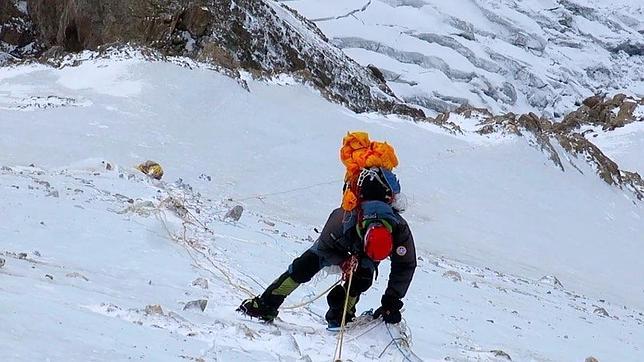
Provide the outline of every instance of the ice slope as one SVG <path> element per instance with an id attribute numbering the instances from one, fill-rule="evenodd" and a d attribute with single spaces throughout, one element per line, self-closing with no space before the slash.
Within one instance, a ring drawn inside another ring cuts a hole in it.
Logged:
<path id="1" fill-rule="evenodd" d="M 574 103 L 597 92 L 627 92 L 641 95 L 644 91 L 642 70 L 644 66 L 642 54 L 644 1 L 609 1 L 543 0 L 537 1 L 483 0 L 445 1 L 423 0 L 283 0 L 283 4 L 295 9 L 317 24 L 329 38 L 362 65 L 373 64 L 383 70 L 390 86 L 396 94 L 409 101 L 435 112 L 450 110 L 461 104 L 487 108 L 496 113 L 511 111 L 516 113 L 532 111 L 538 114 L 559 117 L 570 111 Z"/>
<path id="2" fill-rule="evenodd" d="M 264 83 L 248 80 L 249 93 L 236 81 L 206 69 L 145 61 L 135 58 L 127 60 L 88 60 L 75 67 L 55 69 L 37 65 L 0 69 L 0 146 L 1 162 L 0 249 L 6 262 L 0 270 L 1 308 L 0 347 L 11 360 L 49 359 L 54 360 L 181 360 L 331 360 L 335 341 L 320 325 L 325 303 L 319 300 L 306 310 L 284 311 L 276 327 L 249 322 L 231 312 L 246 294 L 239 287 L 259 293 L 292 259 L 308 247 L 331 209 L 338 205 L 343 171 L 337 156 L 340 140 L 347 130 L 361 129 L 396 146 L 401 162 L 399 174 L 410 204 L 406 214 L 418 244 L 420 265 L 405 306 L 413 352 L 423 360 L 503 360 L 491 350 L 503 350 L 515 360 L 580 360 L 592 354 L 601 360 L 641 361 L 643 273 L 638 266 L 642 254 L 643 208 L 625 193 L 600 181 L 583 160 L 568 160 L 581 170 L 562 173 L 524 139 L 498 136 L 452 135 L 434 126 L 374 115 L 356 115 L 326 101 L 312 90 L 284 79 Z M 348 337 L 345 357 L 354 360 L 402 360 L 384 325 L 355 330 Z M 166 170 L 163 182 L 153 182 L 136 173 L 132 166 L 149 158 L 160 162 Z M 327 288 L 337 277 L 331 276 L 299 290 L 288 302 L 294 303 Z M 375 287 L 361 302 L 361 309 L 375 308 L 386 281 L 386 264 Z M 170 194 L 189 208 L 188 225 L 164 202 Z M 222 220 L 226 210 L 239 202 L 248 209 L 238 224 Z M 210 300 L 205 312 L 181 311 L 185 302 L 203 297 Z M 209 278 L 207 291 L 190 284 L 197 277 Z M 565 288 L 552 287 L 544 275 L 556 275 Z M 159 303 L 163 316 L 148 307 Z"/>

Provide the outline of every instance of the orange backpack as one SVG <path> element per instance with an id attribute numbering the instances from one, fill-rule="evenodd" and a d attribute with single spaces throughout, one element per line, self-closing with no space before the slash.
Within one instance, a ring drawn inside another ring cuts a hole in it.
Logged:
<path id="1" fill-rule="evenodd" d="M 357 178 L 363 168 L 377 167 L 381 167 L 391 171 L 399 164 L 393 147 L 385 142 L 370 141 L 367 132 L 350 132 L 343 138 L 343 142 L 340 151 L 340 158 L 342 162 L 346 167 L 344 192 L 342 200 L 342 208 L 347 211 L 351 211 L 358 205 L 359 201 L 357 195 Z"/>

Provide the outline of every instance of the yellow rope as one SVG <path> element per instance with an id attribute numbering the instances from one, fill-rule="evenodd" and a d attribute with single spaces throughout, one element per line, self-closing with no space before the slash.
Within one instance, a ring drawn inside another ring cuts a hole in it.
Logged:
<path id="1" fill-rule="evenodd" d="M 336 345 L 336 349 L 334 357 L 334 362 L 342 362 L 341 358 L 343 343 L 344 335 L 346 320 L 346 316 L 349 298 L 349 292 L 351 289 L 352 280 L 354 269 L 354 267 L 352 267 L 349 272 L 348 284 L 347 286 L 345 299 L 342 318 L 340 331 Z"/>

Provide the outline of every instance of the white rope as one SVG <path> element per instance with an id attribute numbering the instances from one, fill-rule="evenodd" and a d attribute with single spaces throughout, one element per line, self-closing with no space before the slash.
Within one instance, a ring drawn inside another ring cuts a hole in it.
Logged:
<path id="1" fill-rule="evenodd" d="M 334 179 L 329 181 L 313 184 L 307 186 L 303 186 L 291 189 L 290 189 L 268 193 L 258 194 L 251 196 L 234 199 L 231 200 L 235 201 L 244 201 L 252 199 L 256 199 L 261 200 L 268 196 L 272 196 L 291 193 L 306 190 L 320 186 L 334 184 L 339 182 L 343 182 L 343 179 Z"/>
<path id="2" fill-rule="evenodd" d="M 329 292 L 337 285 L 343 280 L 341 279 L 337 281 L 328 288 L 311 299 L 300 303 L 288 306 L 282 307 L 279 308 L 287 310 L 291 309 L 295 309 L 306 306 L 321 298 Z"/>
<path id="3" fill-rule="evenodd" d="M 165 213 L 161 207 L 170 200 L 175 202 L 179 201 L 170 197 L 161 201 L 157 207 L 155 215 L 166 231 L 171 240 L 174 240 L 181 243 L 198 267 L 207 271 L 214 275 L 211 269 L 203 266 L 190 251 L 190 249 L 204 257 L 209 263 L 213 267 L 224 277 L 229 285 L 250 296 L 254 296 L 254 293 L 239 283 L 234 281 L 230 273 L 218 265 L 202 251 L 197 249 L 192 242 L 190 242 L 186 236 L 187 230 L 185 223 L 188 222 L 184 220 L 182 236 L 175 236 L 169 229 Z"/>
<path id="4" fill-rule="evenodd" d="M 203 251 L 198 249 L 192 241 L 187 238 L 187 231 L 186 224 L 195 225 L 180 214 L 184 212 L 194 220 L 200 226 L 204 228 L 204 230 L 214 234 L 207 226 L 194 216 L 185 205 L 185 203 L 170 195 L 153 208 L 155 216 L 160 222 L 171 240 L 179 242 L 186 250 L 188 254 L 198 268 L 205 270 L 217 277 L 217 275 L 209 268 L 198 261 L 193 252 L 201 255 L 214 268 L 224 277 L 227 284 L 237 289 L 250 297 L 257 295 L 249 289 L 243 286 L 240 282 L 236 282 L 231 275 L 231 273 L 215 263 L 216 262 Z M 172 208 L 182 210 L 176 214 L 182 219 L 183 232 L 181 236 L 174 235 L 170 230 L 167 223 L 167 216 L 162 208 L 168 204 L 170 204 Z M 341 278 L 325 290 L 308 300 L 293 305 L 281 307 L 281 309 L 290 310 L 307 306 L 326 295 L 330 290 L 341 282 Z M 141 214 L 140 210 L 128 207 L 127 211 L 133 211 Z M 253 279 L 255 283 L 260 284 L 260 283 Z"/>
<path id="5" fill-rule="evenodd" d="M 358 339 L 359 338 L 373 330 L 381 324 L 383 323 L 383 320 L 381 319 L 377 321 L 379 322 L 374 323 L 374 325 L 368 328 L 364 331 L 354 336 L 347 340 L 347 342 L 351 342 Z"/>

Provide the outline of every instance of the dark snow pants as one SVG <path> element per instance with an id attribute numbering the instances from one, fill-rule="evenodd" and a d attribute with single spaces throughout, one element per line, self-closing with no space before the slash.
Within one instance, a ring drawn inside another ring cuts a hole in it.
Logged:
<path id="1" fill-rule="evenodd" d="M 275 280 L 264 292 L 261 297 L 264 302 L 276 308 L 280 306 L 286 297 L 290 294 L 301 284 L 309 281 L 325 266 L 322 259 L 312 251 L 307 250 L 300 257 L 296 258 L 288 268 L 288 270 Z M 360 263 L 352 278 L 351 289 L 349 292 L 349 299 L 348 311 L 355 313 L 355 305 L 359 299 L 359 295 L 369 289 L 372 284 L 375 269 L 361 266 Z M 327 299 L 329 306 L 329 311 L 327 314 L 327 320 L 337 320 L 339 314 L 340 318 L 343 309 L 346 295 L 347 281 L 342 285 L 338 285 L 328 294 Z"/>

